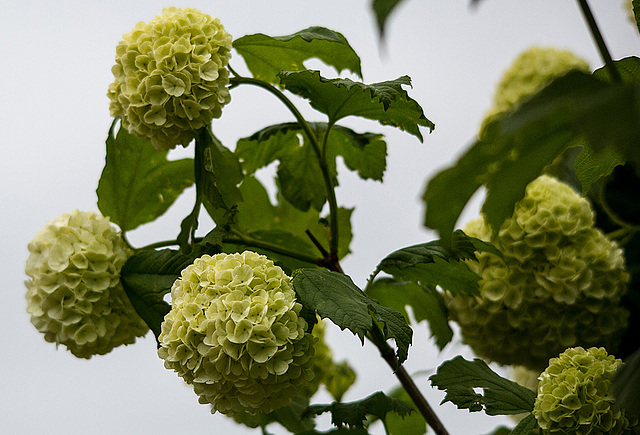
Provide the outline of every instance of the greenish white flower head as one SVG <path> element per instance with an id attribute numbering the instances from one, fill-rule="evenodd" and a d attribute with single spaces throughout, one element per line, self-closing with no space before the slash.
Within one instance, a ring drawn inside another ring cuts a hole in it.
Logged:
<path id="1" fill-rule="evenodd" d="M 606 434 L 611 435 L 640 433 L 640 425 L 630 423 L 623 410 L 615 405 L 612 388 L 612 380 L 617 369 L 622 362 L 611 355 L 603 348 L 592 347 L 587 350 L 581 347 L 569 348 L 557 357 L 550 360 L 548 368 L 539 376 L 538 392 L 533 411 L 543 434 Z"/>
<path id="2" fill-rule="evenodd" d="M 594 216 L 589 203 L 565 184 L 545 174 L 527 185 L 525 197 L 516 204 L 512 217 L 506 220 L 494 238 L 483 218 L 472 222 L 464 229 L 467 234 L 493 243 L 504 254 L 504 260 L 488 253 L 479 253 L 477 262 L 468 262 L 469 267 L 479 275 L 479 296 L 463 295 L 447 298 L 452 318 L 459 323 L 464 341 L 480 356 L 502 364 L 517 364 L 542 371 L 550 358 L 573 346 L 616 348 L 627 325 L 629 312 L 619 304 L 626 290 L 629 276 L 625 269 L 623 253 L 616 243 L 609 240 L 594 225 Z"/>
<path id="3" fill-rule="evenodd" d="M 94 355 L 105 354 L 120 345 L 133 343 L 136 338 L 145 334 L 148 328 L 132 307 L 120 282 L 120 271 L 128 256 L 128 250 L 119 233 L 111 224 L 109 219 L 93 212 L 81 212 L 76 210 L 69 214 L 65 214 L 47 223 L 28 245 L 30 254 L 27 260 L 25 271 L 29 278 L 26 282 L 27 312 L 31 314 L 31 322 L 43 334 L 46 341 L 65 345 L 76 357 L 89 358 Z"/>
<path id="4" fill-rule="evenodd" d="M 510 68 L 504 72 L 497 86 L 493 99 L 493 104 L 483 121 L 482 131 L 488 122 L 496 116 L 513 108 L 548 84 L 554 79 L 564 75 L 573 69 L 588 72 L 589 64 L 569 51 L 550 48 L 532 47 L 519 55 L 514 61 Z"/>
<path id="5" fill-rule="evenodd" d="M 160 346 L 158 353 L 165 362 L 165 367 L 176 371 L 187 383 L 192 384 L 200 403 L 211 403 L 212 411 L 227 414 L 269 412 L 288 404 L 297 391 L 313 379 L 312 361 L 315 338 L 307 331 L 307 322 L 300 316 L 301 304 L 297 302 L 289 277 L 267 257 L 248 251 L 241 253 L 204 255 L 185 268 L 171 288 L 172 305 L 170 311 L 165 317 L 159 338 Z"/>
<path id="6" fill-rule="evenodd" d="M 210 124 L 213 118 L 221 117 L 221 108 L 230 101 L 228 63 L 231 55 L 232 39 L 218 20 L 191 8 L 181 9 L 173 7 L 164 9 L 162 13 L 148 23 L 139 22 L 131 32 L 124 35 L 116 50 L 116 63 L 112 69 L 115 80 L 109 87 L 110 111 L 112 115 L 121 117 L 122 124 L 129 132 L 150 140 L 158 150 L 168 150 L 179 144 L 186 146 L 195 138 L 198 130 Z"/>

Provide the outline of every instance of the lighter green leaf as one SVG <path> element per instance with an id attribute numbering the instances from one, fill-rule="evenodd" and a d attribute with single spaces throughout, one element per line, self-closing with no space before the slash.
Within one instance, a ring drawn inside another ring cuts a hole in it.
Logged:
<path id="1" fill-rule="evenodd" d="M 147 141 L 129 133 L 125 128 L 120 127 L 116 135 L 114 133 L 116 120 L 113 122 L 106 143 L 106 159 L 96 192 L 98 196 L 98 208 L 103 215 L 107 216 L 124 231 L 129 231 L 162 215 L 183 191 L 194 183 L 193 159 L 183 159 L 175 161 L 167 161 L 167 152 L 158 151 Z"/>
<path id="2" fill-rule="evenodd" d="M 596 154 L 591 148 L 587 146 L 580 153 L 577 157 L 575 163 L 575 173 L 582 187 L 582 194 L 587 195 L 593 184 L 602 178 L 611 174 L 615 167 L 626 162 L 615 149 L 608 148 Z"/>
<path id="3" fill-rule="evenodd" d="M 277 74 L 282 70 L 305 70 L 304 62 L 309 59 L 316 58 L 335 69 L 339 75 L 343 70 L 347 70 L 362 77 L 360 59 L 343 35 L 322 27 L 311 27 L 288 36 L 273 37 L 262 34 L 247 35 L 233 41 L 233 47 L 244 59 L 254 77 L 272 83 L 278 83 Z"/>
<path id="4" fill-rule="evenodd" d="M 279 75 L 281 83 L 287 90 L 309 100 L 312 107 L 328 116 L 330 124 L 348 116 L 358 116 L 377 121 L 382 124 L 396 127 L 415 136 L 421 141 L 423 140 L 419 127 L 426 127 L 432 130 L 436 126 L 426 118 L 421 107 L 415 100 L 411 99 L 402 87 L 404 85 L 410 86 L 411 82 L 409 76 L 403 76 L 395 80 L 371 84 L 366 84 L 346 79 L 327 79 L 321 76 L 318 71 L 304 70 L 306 71 L 282 71 Z"/>
<path id="5" fill-rule="evenodd" d="M 432 384 L 441 390 L 447 390 L 442 403 L 450 401 L 459 408 L 468 409 L 473 412 L 483 410 L 489 415 L 510 415 L 533 411 L 536 393 L 496 374 L 480 358 L 470 361 L 458 356 L 453 359 L 445 362 L 439 366 L 436 373 L 430 377 Z M 482 389 L 482 393 L 478 393 L 473 389 Z"/>
<path id="6" fill-rule="evenodd" d="M 410 282 L 403 282 L 388 278 L 383 278 L 377 280 L 367 288 L 367 294 L 382 304 L 404 314 L 407 322 L 409 322 L 408 312 L 405 307 L 410 306 L 416 321 L 420 322 L 424 320 L 428 321 L 431 334 L 435 338 L 437 347 L 441 350 L 453 339 L 453 332 L 448 322 L 447 310 L 441 295 L 418 284 Z"/>
<path id="7" fill-rule="evenodd" d="M 319 269 L 303 269 L 294 274 L 292 282 L 300 303 L 308 309 L 314 311 L 322 318 L 328 318 L 342 329 L 348 329 L 363 340 L 365 335 L 374 329 L 374 321 L 384 323 L 383 332 L 385 339 L 394 339 L 397 346 L 397 353 L 400 364 L 406 359 L 412 336 L 412 331 L 401 314 L 396 311 L 381 305 L 376 301 L 370 298 L 357 287 L 348 276 L 335 272 Z"/>
<path id="8" fill-rule="evenodd" d="M 354 428 L 363 428 L 367 415 L 372 415 L 384 421 L 387 414 L 391 412 L 396 413 L 401 416 L 405 416 L 415 411 L 412 407 L 401 400 L 390 397 L 381 392 L 377 392 L 361 400 L 352 402 L 336 402 L 326 405 L 312 405 L 307 408 L 304 415 L 319 415 L 330 411 L 332 418 L 332 423 L 338 427 L 346 426 Z"/>

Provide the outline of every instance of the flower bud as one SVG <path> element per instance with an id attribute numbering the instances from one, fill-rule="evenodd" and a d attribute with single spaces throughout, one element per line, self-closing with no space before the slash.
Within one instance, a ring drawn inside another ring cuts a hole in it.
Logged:
<path id="1" fill-rule="evenodd" d="M 231 100 L 228 88 L 229 74 L 227 67 L 231 54 L 232 39 L 218 20 L 191 8 L 181 9 L 172 7 L 165 10 L 148 23 L 139 22 L 131 32 L 124 35 L 116 50 L 116 63 L 112 69 L 115 80 L 109 87 L 110 111 L 112 115 L 121 117 L 122 124 L 129 132 L 150 140 L 157 150 L 168 150 L 179 144 L 186 146 L 195 138 L 198 130 L 210 124 L 213 118 L 221 117 L 221 108 Z"/>
<path id="2" fill-rule="evenodd" d="M 632 425 L 625 416 L 625 412 L 615 405 L 612 388 L 612 379 L 621 362 L 603 348 L 591 348 L 587 350 L 581 347 L 569 348 L 557 357 L 550 359 L 548 368 L 539 376 L 538 394 L 534 405 L 533 413 L 543 434 L 606 434 L 611 435 L 640 433 L 640 426 L 636 423 Z"/>
<path id="3" fill-rule="evenodd" d="M 515 364 L 541 371 L 546 367 L 548 359 L 573 346 L 601 346 L 615 350 L 627 325 L 629 312 L 619 304 L 626 290 L 630 275 L 625 271 L 623 253 L 616 243 L 609 240 L 595 227 L 593 213 L 587 200 L 578 195 L 567 185 L 544 174 L 529 184 L 524 197 L 516 205 L 512 217 L 505 221 L 497 234 L 493 238 L 487 224 L 481 219 L 472 222 L 464 229 L 468 235 L 492 242 L 504 255 L 504 260 L 489 253 L 479 253 L 477 262 L 468 262 L 469 267 L 481 277 L 478 296 L 463 294 L 448 298 L 451 317 L 459 323 L 464 341 L 470 345 L 478 355 L 501 364 Z"/>
<path id="4" fill-rule="evenodd" d="M 267 257 L 248 251 L 232 254 L 204 255 L 185 268 L 172 287 L 172 306 L 162 325 L 158 354 L 165 362 L 165 367 L 173 370 L 193 387 L 201 403 L 211 404 L 212 411 L 227 414 L 269 412 L 286 405 L 314 376 L 312 365 L 315 339 L 307 330 L 307 322 L 300 316 L 301 304 L 297 302 L 289 277 Z"/>
<path id="5" fill-rule="evenodd" d="M 76 210 L 69 214 L 64 214 L 46 225 L 28 245 L 29 255 L 25 270 L 30 279 L 26 281 L 27 312 L 31 314 L 31 322 L 44 336 L 46 341 L 65 345 L 76 357 L 89 359 L 94 355 L 107 353 L 117 346 L 134 343 L 136 337 L 143 336 L 149 329 L 133 308 L 120 282 L 120 271 L 128 256 L 127 248 L 119 233 L 110 223 L 109 219 L 93 212 L 81 212 Z"/>

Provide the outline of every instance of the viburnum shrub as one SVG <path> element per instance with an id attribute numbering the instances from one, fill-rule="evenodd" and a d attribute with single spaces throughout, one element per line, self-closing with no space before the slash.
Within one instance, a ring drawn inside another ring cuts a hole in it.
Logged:
<path id="1" fill-rule="evenodd" d="M 492 243 L 504 255 L 500 257 L 490 253 L 478 254 L 477 262 L 469 262 L 470 268 L 480 276 L 479 295 L 462 294 L 447 299 L 451 317 L 460 325 L 463 339 L 480 356 L 499 363 L 521 365 L 540 370 L 544 369 L 549 359 L 568 347 L 581 346 L 604 346 L 615 352 L 627 325 L 629 311 L 619 304 L 626 290 L 629 276 L 625 270 L 623 253 L 616 243 L 609 240 L 594 225 L 594 216 L 587 200 L 578 195 L 571 187 L 551 177 L 543 175 L 529 184 L 525 196 L 516 204 L 513 215 L 504 222 L 497 234 L 493 235 L 487 224 L 481 219 L 470 222 L 464 229 L 467 234 Z"/>
<path id="2" fill-rule="evenodd" d="M 630 433 L 639 414 L 639 343 L 633 321 L 640 316 L 639 294 L 640 220 L 633 217 L 638 203 L 638 107 L 640 58 L 612 60 L 585 0 L 577 0 L 606 65 L 594 71 L 570 52 L 536 47 L 521 55 L 499 83 L 494 104 L 477 138 L 454 164 L 433 176 L 424 188 L 425 223 L 439 238 L 397 249 L 380 260 L 363 286 L 356 285 L 341 264 L 351 250 L 353 208 L 341 207 L 337 195 L 339 172 L 351 170 L 364 180 L 383 181 L 388 150 L 383 133 L 358 131 L 343 124 L 345 118 L 358 117 L 406 132 L 420 141 L 435 127 L 409 93 L 413 81 L 407 76 L 364 84 L 360 58 L 343 34 L 317 25 L 286 35 L 248 34 L 232 40 L 219 20 L 194 9 L 168 8 L 149 22 L 140 22 L 117 44 L 113 83 L 107 89 L 113 121 L 107 135 L 105 164 L 96 190 L 100 214 L 75 212 L 52 221 L 30 242 L 27 264 L 27 312 L 47 341 L 63 344 L 81 359 L 105 353 L 152 330 L 164 365 L 191 386 L 200 402 L 248 427 L 268 433 L 276 423 L 291 433 L 366 433 L 380 421 L 387 435 L 449 434 L 422 392 L 428 385 L 411 377 L 403 365 L 414 342 L 412 323 L 426 321 L 440 351 L 457 336 L 448 321 L 458 322 L 461 339 L 486 360 L 544 370 L 537 392 L 497 375 L 482 359 L 469 361 L 459 356 L 442 363 L 429 380 L 457 407 L 494 415 L 522 416 L 513 432 Z M 384 393 L 375 379 L 365 379 L 373 394 L 345 402 L 357 373 L 346 362 L 336 363 L 324 334 L 331 323 L 373 344 L 400 384 Z M 266 127 L 253 115 L 234 127 L 240 139 L 229 147 L 214 134 L 214 124 L 237 87 L 264 90 L 287 108 L 289 117 Z M 189 186 L 194 203 L 170 233 L 144 246 L 133 246 L 126 235 L 140 226 L 155 222 Z M 456 231 L 457 220 L 471 197 L 482 186 L 486 194 L 479 219 Z M 381 31 L 397 0 L 377 0 L 374 9 Z M 167 158 L 170 149 L 193 142 L 184 159 Z M 316 428 L 316 416 L 330 412 L 332 428 Z M 310 58 L 327 66 L 321 72 L 304 66 Z M 265 168 L 275 164 L 275 180 L 264 180 Z M 231 51 L 245 62 L 236 69 L 231 65 Z M 333 403 L 313 403 L 328 392 Z M 555 178 L 545 175 L 553 161 Z"/>
<path id="3" fill-rule="evenodd" d="M 640 433 L 640 426 L 637 422 L 631 423 L 625 415 L 625 411 L 615 404 L 612 383 L 615 373 L 622 361 L 607 353 L 606 349 L 593 347 L 586 350 L 582 347 L 568 348 L 557 357 L 550 359 L 549 365 L 539 377 L 538 392 L 533 411 L 535 417 L 541 429 L 541 434 L 636 434 Z"/>
<path id="4" fill-rule="evenodd" d="M 83 212 L 76 210 L 48 222 L 28 245 L 29 253 L 25 269 L 29 278 L 26 282 L 27 290 L 27 312 L 31 314 L 31 323 L 43 334 L 46 341 L 65 345 L 75 357 L 86 358 L 107 353 L 117 346 L 134 343 L 136 338 L 147 333 L 148 327 L 133 309 L 120 282 L 120 271 L 130 253 L 119 233 L 108 219 L 94 212 Z"/>

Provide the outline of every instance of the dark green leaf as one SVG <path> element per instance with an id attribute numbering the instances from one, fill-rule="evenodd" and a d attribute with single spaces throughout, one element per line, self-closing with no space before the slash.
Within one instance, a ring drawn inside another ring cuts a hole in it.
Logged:
<path id="1" fill-rule="evenodd" d="M 186 187 L 191 186 L 194 182 L 193 159 L 170 161 L 166 160 L 167 152 L 158 151 L 147 141 L 129 133 L 121 126 L 114 137 L 115 120 L 106 141 L 106 162 L 96 192 L 98 196 L 98 207 L 102 214 L 109 217 L 124 231 L 132 230 L 140 225 L 154 220 L 165 212 Z"/>
<path id="2" fill-rule="evenodd" d="M 374 13 L 376 17 L 376 20 L 380 34 L 383 35 L 385 30 L 386 21 L 391 13 L 403 0 L 372 0 L 372 8 Z"/>
<path id="3" fill-rule="evenodd" d="M 233 41 L 233 46 L 244 59 L 254 77 L 272 83 L 278 83 L 277 74 L 282 70 L 305 70 L 304 61 L 313 58 L 317 58 L 326 64 L 333 67 L 339 75 L 343 70 L 347 70 L 362 77 L 360 59 L 343 35 L 322 27 L 311 27 L 288 36 L 272 37 L 262 34 L 247 35 Z"/>
<path id="4" fill-rule="evenodd" d="M 382 392 L 377 392 L 359 401 L 349 402 L 345 403 L 341 402 L 336 402 L 326 405 L 310 405 L 305 412 L 306 415 L 319 415 L 329 411 L 332 416 L 332 423 L 338 427 L 346 426 L 354 428 L 363 428 L 367 415 L 372 415 L 383 420 L 389 412 L 394 412 L 401 416 L 405 416 L 412 412 L 415 412 L 413 408 L 400 400 L 389 397 Z"/>
<path id="5" fill-rule="evenodd" d="M 285 198 L 301 210 L 307 210 L 311 207 L 321 210 L 326 200 L 326 190 L 316 155 L 297 123 L 285 123 L 267 127 L 249 137 L 240 139 L 236 148 L 236 152 L 241 160 L 245 171 L 249 175 L 276 160 L 280 161 L 277 172 L 279 185 Z M 386 165 L 386 144 L 380 134 L 368 133 L 361 134 L 342 126 L 334 126 L 329 135 L 326 154 L 331 176 L 336 177 L 336 157 L 340 155 L 349 169 L 357 171 L 361 178 L 381 181 Z M 327 123 L 311 123 L 310 126 L 319 139 L 325 135 Z"/>
<path id="6" fill-rule="evenodd" d="M 164 295 L 169 292 L 174 282 L 180 275 L 181 271 L 193 261 L 193 257 L 185 255 L 175 250 L 166 249 L 157 251 L 142 251 L 129 258 L 121 270 L 121 278 L 123 286 L 136 311 L 158 338 L 164 317 L 170 310 L 170 305 L 163 300 Z"/>
<path id="7" fill-rule="evenodd" d="M 596 153 L 611 146 L 625 158 L 634 158 L 640 164 L 640 155 L 632 144 L 640 143 L 640 83 L 609 84 L 582 72 L 573 71 L 557 79 L 515 110 L 496 119 L 488 125 L 486 137 L 476 142 L 460 159 L 454 166 L 439 173 L 429 182 L 424 197 L 427 204 L 425 224 L 439 231 L 441 238 L 446 239 L 453 229 L 462 210 L 475 191 L 483 184 L 487 189 L 487 196 L 482 211 L 489 224 L 496 231 L 512 213 L 515 203 L 524 196 L 526 185 L 540 174 L 543 168 L 568 147 L 583 139 Z"/>
<path id="8" fill-rule="evenodd" d="M 408 415 L 402 416 L 396 413 L 387 414 L 386 419 L 386 425 L 389 435 L 424 435 L 427 431 L 427 425 L 425 420 L 421 413 L 417 412 L 413 412 Z M 412 401 L 405 389 L 399 386 L 388 394 L 390 398 L 400 400 L 407 404 L 411 404 Z"/>
<path id="9" fill-rule="evenodd" d="M 397 127 L 415 136 L 421 141 L 423 140 L 419 127 L 426 127 L 433 131 L 434 124 L 426 118 L 421 107 L 415 100 L 411 99 L 402 87 L 404 85 L 410 86 L 411 82 L 409 76 L 404 76 L 392 81 L 381 82 L 368 85 L 348 79 L 328 79 L 321 77 L 318 71 L 304 70 L 306 71 L 282 71 L 279 75 L 282 84 L 288 90 L 309 100 L 312 107 L 328 116 L 330 124 L 348 116 L 358 116 L 377 121 L 382 124 Z"/>
<path id="10" fill-rule="evenodd" d="M 613 385 L 614 395 L 618 404 L 625 409 L 626 416 L 631 420 L 640 418 L 640 350 L 636 350 L 631 356 L 627 358 L 622 366 L 618 370 L 614 379 Z"/>
<path id="11" fill-rule="evenodd" d="M 496 255 L 502 256 L 494 247 L 487 243 L 465 235 L 460 229 L 453 233 L 451 248 L 447 248 L 442 241 L 438 240 L 403 248 L 390 254 L 379 263 L 378 269 L 387 273 L 402 281 L 408 281 L 418 283 L 430 287 L 440 286 L 444 289 L 456 294 L 463 293 L 477 293 L 479 277 L 469 269 L 463 260 L 469 259 L 476 260 L 475 252 L 490 252 Z"/>
<path id="12" fill-rule="evenodd" d="M 633 12 L 638 30 L 640 31 L 640 0 L 632 0 L 632 4 Z"/>
<path id="13" fill-rule="evenodd" d="M 448 322 L 447 310 L 441 295 L 437 292 L 415 283 L 398 281 L 390 278 L 383 278 L 375 281 L 366 291 L 369 296 L 379 301 L 380 304 L 390 307 L 405 315 L 405 319 L 409 323 L 409 319 L 406 307 L 411 306 L 416 321 L 420 322 L 424 320 L 428 321 L 431 334 L 435 338 L 437 347 L 441 350 L 453 339 L 453 332 Z"/>
<path id="14" fill-rule="evenodd" d="M 244 176 L 237 156 L 223 145 L 209 130 L 204 130 L 201 138 L 206 141 L 203 145 L 204 155 L 204 168 L 217 189 L 228 209 L 243 200 L 238 187 Z"/>
<path id="15" fill-rule="evenodd" d="M 509 415 L 533 411 L 536 393 L 496 374 L 480 358 L 469 362 L 459 355 L 453 359 L 445 362 L 439 366 L 436 373 L 430 377 L 432 384 L 441 390 L 447 390 L 442 403 L 450 401 L 459 408 L 468 409 L 473 412 L 484 410 L 489 415 Z M 478 388 L 482 389 L 482 393 L 474 392 Z"/>
<path id="16" fill-rule="evenodd" d="M 237 210 L 236 206 L 230 211 L 226 212 L 223 216 L 216 221 L 216 226 L 204 237 L 200 243 L 204 245 L 211 245 L 215 247 L 223 247 L 223 238 L 229 234 L 231 225 L 234 223 Z"/>
<path id="17" fill-rule="evenodd" d="M 383 332 L 385 339 L 395 339 L 399 363 L 405 362 L 412 337 L 412 331 L 401 314 L 394 310 L 383 306 L 363 293 L 346 275 L 326 270 L 316 269 L 303 269 L 294 274 L 292 282 L 300 303 L 310 310 L 314 311 L 322 318 L 328 318 L 342 329 L 347 328 L 363 340 L 365 335 L 372 330 L 374 320 L 383 323 Z"/>
<path id="18" fill-rule="evenodd" d="M 510 433 L 510 435 L 529 435 L 534 429 L 538 428 L 538 424 L 536 419 L 533 414 L 529 414 L 522 419 Z"/>

